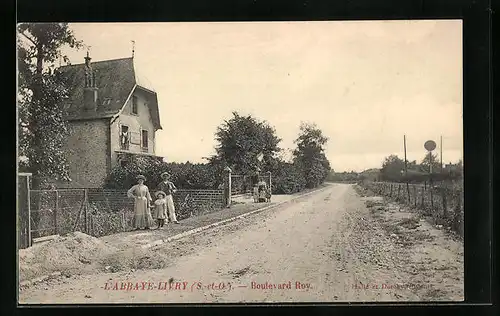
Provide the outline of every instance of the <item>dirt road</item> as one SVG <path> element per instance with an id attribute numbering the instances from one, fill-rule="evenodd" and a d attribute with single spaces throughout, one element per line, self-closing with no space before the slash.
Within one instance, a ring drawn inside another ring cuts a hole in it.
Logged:
<path id="1" fill-rule="evenodd" d="M 463 296 L 463 259 L 457 243 L 443 235 L 435 234 L 431 247 L 445 249 L 447 256 L 433 257 L 435 252 L 424 252 L 416 257 L 412 247 L 425 248 L 426 240 L 415 241 L 412 246 L 399 244 L 384 224 L 377 219 L 351 185 L 335 184 L 322 191 L 276 208 L 154 249 L 148 260 L 155 260 L 155 256 L 170 256 L 171 262 L 163 268 L 154 270 L 133 270 L 57 279 L 25 289 L 18 294 L 20 303 L 214 303 L 241 302 L 296 302 L 462 300 Z"/>

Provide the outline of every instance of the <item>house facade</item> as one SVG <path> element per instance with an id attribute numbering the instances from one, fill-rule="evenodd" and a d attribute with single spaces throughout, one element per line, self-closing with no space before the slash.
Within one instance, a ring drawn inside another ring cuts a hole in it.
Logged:
<path id="1" fill-rule="evenodd" d="M 65 107 L 66 117 L 69 123 L 69 133 L 65 149 L 67 153 L 71 182 L 57 183 L 57 187 L 88 188 L 101 187 L 114 166 L 119 163 L 121 155 L 128 154 L 156 156 L 156 131 L 162 128 L 160 123 L 157 94 L 144 79 L 139 76 L 132 57 L 120 59 L 101 61 L 92 63 L 88 53 L 84 63 L 60 67 L 59 72 L 67 81 L 70 88 L 70 96 Z"/>

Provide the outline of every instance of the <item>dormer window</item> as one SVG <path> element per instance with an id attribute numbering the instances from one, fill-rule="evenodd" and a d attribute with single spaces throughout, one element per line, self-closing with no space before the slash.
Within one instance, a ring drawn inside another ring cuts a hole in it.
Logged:
<path id="1" fill-rule="evenodd" d="M 136 114 L 137 116 L 138 112 L 138 100 L 136 96 L 133 96 L 132 99 L 132 114 Z"/>

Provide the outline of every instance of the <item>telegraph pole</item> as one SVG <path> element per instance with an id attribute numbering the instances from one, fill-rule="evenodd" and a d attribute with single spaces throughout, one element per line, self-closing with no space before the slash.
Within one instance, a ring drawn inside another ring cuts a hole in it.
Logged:
<path id="1" fill-rule="evenodd" d="M 440 169 L 441 173 L 443 169 L 443 149 L 442 140 L 442 136 L 440 136 L 440 157 L 441 169 L 440 167 L 441 171 Z"/>
<path id="2" fill-rule="evenodd" d="M 410 200 L 410 192 L 408 180 L 407 167 L 407 156 L 406 139 L 406 135 L 404 135 L 404 159 L 405 177 L 407 192 L 408 202 L 412 202 Z"/>
<path id="3" fill-rule="evenodd" d="M 406 140 L 406 135 L 404 135 L 404 164 L 405 172 L 405 176 L 407 176 L 407 157 Z"/>

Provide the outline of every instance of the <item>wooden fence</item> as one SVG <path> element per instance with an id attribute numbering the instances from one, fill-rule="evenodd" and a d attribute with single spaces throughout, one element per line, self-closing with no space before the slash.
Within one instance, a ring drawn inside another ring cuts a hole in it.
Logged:
<path id="1" fill-rule="evenodd" d="M 378 182 L 373 182 L 365 181 L 360 184 L 374 192 L 375 192 L 396 202 L 404 204 L 413 209 L 417 209 L 423 211 L 424 215 L 432 216 L 436 222 L 451 226 L 451 228 L 463 236 L 463 217 L 464 213 L 463 208 L 463 188 L 460 184 L 454 183 L 440 183 L 437 185 L 396 183 Z"/>

